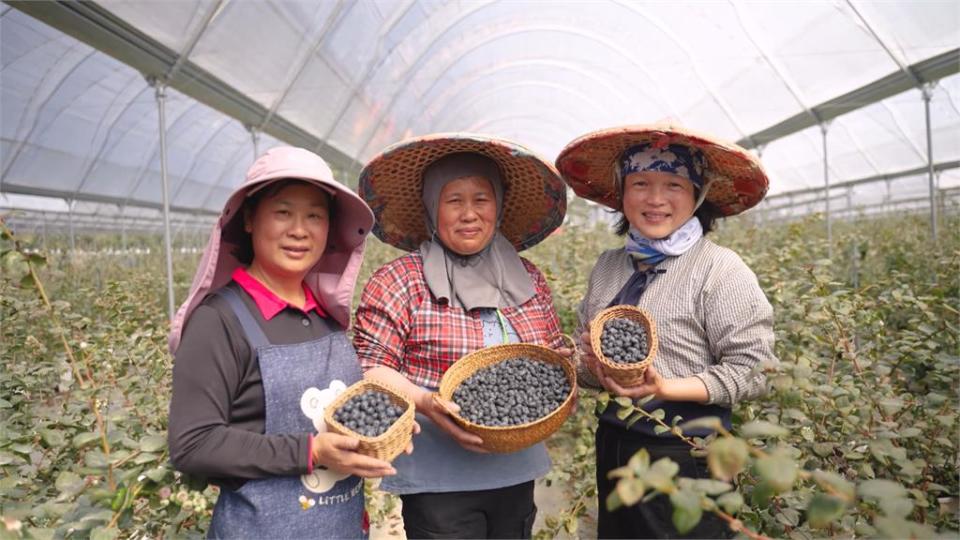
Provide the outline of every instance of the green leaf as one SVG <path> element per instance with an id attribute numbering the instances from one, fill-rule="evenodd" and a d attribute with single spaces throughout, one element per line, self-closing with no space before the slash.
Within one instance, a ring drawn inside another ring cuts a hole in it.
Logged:
<path id="1" fill-rule="evenodd" d="M 167 467 L 163 466 L 146 471 L 144 474 L 147 478 L 157 483 L 161 483 L 168 475 L 170 471 Z"/>
<path id="2" fill-rule="evenodd" d="M 645 492 L 643 482 L 634 478 L 623 478 L 617 482 L 615 489 L 620 501 L 627 506 L 633 506 L 642 498 Z"/>
<path id="3" fill-rule="evenodd" d="M 0 409 L 4 409 L 11 408 L 13 407 L 12 403 L 4 399 L 0 398 Z"/>
<path id="4" fill-rule="evenodd" d="M 695 492 L 687 490 L 678 490 L 670 494 L 670 499 L 673 506 L 672 520 L 674 525 L 680 534 L 685 534 L 694 528 L 701 520 L 703 511 L 700 504 L 700 495 Z"/>
<path id="5" fill-rule="evenodd" d="M 35 289 L 35 283 L 33 278 L 31 274 L 27 273 L 27 274 L 23 275 L 19 282 L 19 287 L 23 289 Z"/>
<path id="6" fill-rule="evenodd" d="M 707 449 L 707 463 L 713 477 L 727 481 L 732 480 L 745 467 L 749 453 L 748 445 L 743 439 L 732 437 L 720 437 L 711 442 Z"/>
<path id="7" fill-rule="evenodd" d="M 733 514 L 737 513 L 742 506 L 744 502 L 742 494 L 737 491 L 733 491 L 724 494 L 719 497 L 716 502 L 728 513 Z"/>
<path id="8" fill-rule="evenodd" d="M 608 511 L 612 512 L 622 507 L 623 505 L 622 501 L 621 501 L 617 491 L 613 490 L 608 496 L 606 500 L 606 506 Z"/>
<path id="9" fill-rule="evenodd" d="M 729 491 L 734 488 L 730 483 L 711 479 L 695 479 L 692 486 L 695 491 L 706 494 L 706 495 L 715 496 Z"/>
<path id="10" fill-rule="evenodd" d="M 900 431 L 899 435 L 903 438 L 910 438 L 915 437 L 923 433 L 921 429 L 914 427 L 909 427 Z"/>
<path id="11" fill-rule="evenodd" d="M 65 492 L 71 493 L 76 491 L 78 487 L 82 488 L 84 482 L 82 478 L 72 471 L 62 471 L 57 477 L 55 483 L 56 489 L 62 493 Z"/>
<path id="12" fill-rule="evenodd" d="M 153 462 L 158 460 L 160 456 L 154 453 L 142 453 L 132 460 L 133 464 L 142 465 L 148 463 Z"/>
<path id="13" fill-rule="evenodd" d="M 669 492 L 673 485 L 672 479 L 679 472 L 679 465 L 668 458 L 664 457 L 654 462 L 650 468 L 641 478 L 647 486 L 651 487 L 661 492 Z"/>
<path id="14" fill-rule="evenodd" d="M 754 488 L 751 494 L 751 505 L 761 508 L 766 508 L 769 504 L 772 497 L 776 494 L 772 487 L 766 482 L 766 481 L 761 480 Z"/>
<path id="15" fill-rule="evenodd" d="M 857 491 L 862 497 L 876 499 L 880 499 L 896 497 L 903 497 L 907 496 L 907 490 L 900 484 L 891 480 L 881 479 L 874 479 L 861 482 L 858 486 Z"/>
<path id="16" fill-rule="evenodd" d="M 770 422 L 759 420 L 755 420 L 742 425 L 741 432 L 742 437 L 747 438 L 776 437 L 784 437 L 789 434 L 789 430 L 778 425 Z"/>
<path id="17" fill-rule="evenodd" d="M 617 418 L 621 420 L 625 420 L 629 416 L 631 415 L 633 411 L 632 408 L 619 408 L 616 413 Z"/>
<path id="18" fill-rule="evenodd" d="M 821 529 L 827 527 L 844 515 L 846 508 L 845 502 L 840 498 L 832 495 L 821 493 L 817 493 L 811 500 L 807 510 L 807 522 L 810 527 L 816 529 Z"/>
<path id="19" fill-rule="evenodd" d="M 781 493 L 791 489 L 796 479 L 798 467 L 795 461 L 781 452 L 758 458 L 754 465 L 754 469 L 763 481 L 776 493 Z"/>
<path id="20" fill-rule="evenodd" d="M 828 471 L 816 470 L 812 474 L 814 480 L 823 490 L 843 498 L 848 502 L 852 503 L 855 499 L 855 486 L 837 473 Z"/>
<path id="21" fill-rule="evenodd" d="M 887 517 L 898 518 L 907 518 L 914 509 L 914 504 L 913 500 L 907 497 L 886 497 L 879 500 L 879 505 L 881 510 Z"/>
<path id="22" fill-rule="evenodd" d="M 665 417 L 665 411 L 662 409 L 656 409 L 650 413 L 652 417 L 658 420 L 662 421 Z"/>
<path id="23" fill-rule="evenodd" d="M 596 407 L 596 411 L 598 415 L 604 412 L 608 406 L 610 401 L 610 394 L 607 392 L 600 392 L 597 396 Z"/>
<path id="24" fill-rule="evenodd" d="M 621 396 L 615 399 L 615 401 L 620 407 L 625 408 L 633 408 L 633 402 L 629 397 Z"/>
<path id="25" fill-rule="evenodd" d="M 45 429 L 41 431 L 41 436 L 48 448 L 58 448 L 64 445 L 65 441 L 65 438 L 61 430 Z"/>
<path id="26" fill-rule="evenodd" d="M 108 529 L 102 526 L 99 526 L 92 529 L 90 533 L 90 540 L 114 540 L 119 534 L 119 530 L 115 528 Z"/>
<path id="27" fill-rule="evenodd" d="M 74 447 L 79 449 L 88 445 L 95 441 L 100 441 L 100 434 L 93 432 L 78 433 L 73 439 L 72 443 Z"/>
<path id="28" fill-rule="evenodd" d="M 665 426 L 658 424 L 656 425 L 655 425 L 653 429 L 655 434 L 658 435 L 671 431 L 671 429 L 669 426 Z"/>
<path id="29" fill-rule="evenodd" d="M 719 417 L 711 416 L 706 417 L 701 417 L 685 422 L 680 425 L 680 428 L 684 431 L 695 429 L 708 429 L 712 431 L 720 431 L 722 428 L 722 423 Z"/>
<path id="30" fill-rule="evenodd" d="M 159 435 L 150 435 L 140 439 L 139 446 L 140 450 L 144 452 L 156 452 L 166 448 L 167 441 L 165 436 Z"/>
<path id="31" fill-rule="evenodd" d="M 626 429 L 628 429 L 638 421 L 644 418 L 643 414 L 636 409 L 627 421 L 625 425 Z"/>
<path id="32" fill-rule="evenodd" d="M 642 474 L 648 470 L 650 465 L 650 459 L 648 451 L 644 448 L 642 448 L 630 458 L 627 465 L 634 473 L 638 475 Z"/>

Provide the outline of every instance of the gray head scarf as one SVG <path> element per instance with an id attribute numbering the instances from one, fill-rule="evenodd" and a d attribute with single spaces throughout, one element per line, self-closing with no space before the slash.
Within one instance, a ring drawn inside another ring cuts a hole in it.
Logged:
<path id="1" fill-rule="evenodd" d="M 464 152 L 447 155 L 430 164 L 424 171 L 422 199 L 427 211 L 426 221 L 431 237 L 420 245 L 427 285 L 436 298 L 446 300 L 452 305 L 468 310 L 479 308 L 502 308 L 523 304 L 535 295 L 534 285 L 515 248 L 499 231 L 503 208 L 503 186 L 500 170 L 495 161 L 479 154 Z M 488 179 L 494 189 L 497 209 L 496 231 L 490 243 L 477 253 L 465 256 L 455 253 L 443 245 L 436 232 L 440 193 L 444 186 L 452 181 L 469 176 L 478 176 Z"/>

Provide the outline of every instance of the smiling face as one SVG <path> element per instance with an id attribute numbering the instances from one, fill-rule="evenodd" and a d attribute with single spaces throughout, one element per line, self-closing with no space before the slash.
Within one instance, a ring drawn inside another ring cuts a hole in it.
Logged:
<path id="1" fill-rule="evenodd" d="M 467 176 L 448 183 L 441 189 L 437 214 L 437 234 L 444 245 L 459 255 L 471 255 L 479 252 L 487 246 L 495 234 L 497 213 L 495 194 L 493 188 L 488 180 L 479 176 Z"/>
<path id="2" fill-rule="evenodd" d="M 329 196 L 318 187 L 302 182 L 295 182 L 260 200 L 253 212 L 245 215 L 245 230 L 251 234 L 254 257 L 249 269 L 253 273 L 267 277 L 272 282 L 287 281 L 299 283 L 319 260 L 325 249 L 330 225 Z"/>
<path id="3" fill-rule="evenodd" d="M 630 225 L 648 239 L 659 239 L 667 237 L 686 222 L 693 215 L 695 208 L 694 185 L 689 179 L 670 173 L 657 171 L 644 171 L 628 174 L 624 180 L 623 203 L 623 213 Z"/>

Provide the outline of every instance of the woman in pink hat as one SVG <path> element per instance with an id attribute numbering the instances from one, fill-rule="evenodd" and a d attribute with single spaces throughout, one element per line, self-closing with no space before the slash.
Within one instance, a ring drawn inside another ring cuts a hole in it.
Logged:
<path id="1" fill-rule="evenodd" d="M 570 143 L 559 155 L 556 167 L 577 194 L 621 213 L 616 233 L 627 238 L 623 247 L 603 252 L 592 271 L 586 293 L 578 312 L 583 350 L 581 384 L 598 383 L 615 395 L 638 399 L 654 396 L 642 406 L 647 411 L 663 409 L 668 423 L 678 416 L 687 421 L 702 417 L 716 417 L 730 430 L 732 405 L 761 395 L 766 385 L 762 365 L 778 362 L 774 354 L 773 311 L 754 275 L 737 254 L 706 239 L 718 218 L 737 214 L 758 203 L 767 191 L 768 180 L 758 160 L 740 147 L 672 126 L 633 126 L 593 132 Z M 707 512 L 696 527 L 682 536 L 673 525 L 670 498 L 662 494 L 646 502 L 608 512 L 605 503 L 617 484 L 607 473 L 623 465 L 642 448 L 648 452 L 651 462 L 667 456 L 679 465 L 679 477 L 710 478 L 704 459 L 691 456 L 689 446 L 669 432 L 658 434 L 654 423 L 618 417 L 619 406 L 613 401 L 599 416 L 596 444 L 599 538 L 718 538 L 732 535 L 724 521 Z M 657 326 L 658 349 L 653 363 L 634 386 L 624 387 L 605 374 L 591 347 L 590 321 L 606 307 L 623 304 L 641 307 L 651 314 Z M 709 436 L 711 430 L 688 430 L 687 436 Z"/>
<path id="2" fill-rule="evenodd" d="M 362 378 L 357 356 L 344 331 L 349 322 L 350 302 L 361 262 L 365 238 L 374 223 L 370 208 L 357 196 L 334 180 L 330 168 L 319 156 L 300 148 L 282 147 L 269 150 L 250 167 L 245 181 L 228 200 L 210 238 L 187 299 L 175 316 L 169 344 L 175 356 L 169 426 L 170 460 L 179 471 L 207 478 L 221 488 L 208 536 L 212 538 L 245 537 L 256 538 L 365 537 L 363 478 L 395 474 L 391 464 L 356 453 L 357 439 L 326 432 L 323 408 L 348 386 Z"/>

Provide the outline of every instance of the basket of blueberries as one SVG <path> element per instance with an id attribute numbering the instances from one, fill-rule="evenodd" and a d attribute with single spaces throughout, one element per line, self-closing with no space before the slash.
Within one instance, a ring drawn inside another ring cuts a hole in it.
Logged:
<path id="1" fill-rule="evenodd" d="M 571 412 L 575 403 L 576 383 L 576 369 L 560 354 L 548 348 L 531 344 L 514 343 L 491 346 L 468 354 L 453 364 L 446 372 L 441 381 L 438 394 L 442 399 L 456 403 L 460 408 L 459 412 L 451 414 L 458 425 L 482 438 L 484 450 L 500 453 L 514 452 L 533 445 L 547 438 L 561 426 Z"/>
<path id="2" fill-rule="evenodd" d="M 593 351 L 602 365 L 605 374 L 621 385 L 631 385 L 641 379 L 647 367 L 652 363 L 657 351 L 657 338 L 655 322 L 648 312 L 638 307 L 626 305 L 616 305 L 599 312 L 590 323 L 590 335 Z"/>
<path id="3" fill-rule="evenodd" d="M 406 449 L 411 440 L 415 414 L 413 402 L 399 391 L 389 386 L 374 380 L 362 380 L 345 389 L 325 410 L 325 421 L 330 431 L 359 439 L 358 452 L 382 460 L 391 461 Z"/>

